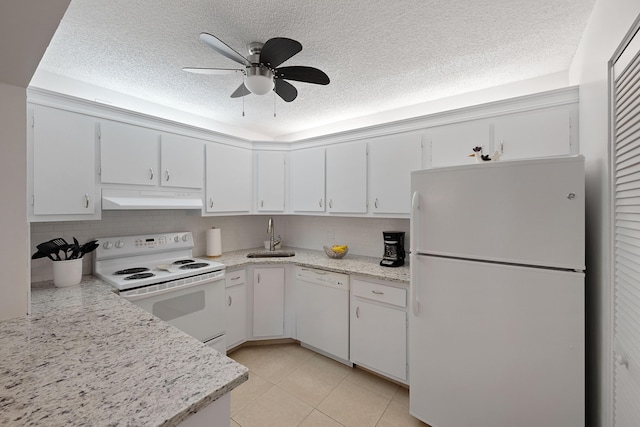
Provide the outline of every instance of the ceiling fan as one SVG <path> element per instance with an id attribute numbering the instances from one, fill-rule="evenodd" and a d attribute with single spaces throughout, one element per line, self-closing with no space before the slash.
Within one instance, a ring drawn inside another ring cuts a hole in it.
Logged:
<path id="1" fill-rule="evenodd" d="M 231 94 L 232 98 L 242 97 L 252 93 L 258 95 L 263 95 L 268 93 L 272 90 L 286 102 L 292 102 L 297 96 L 297 89 L 286 80 L 325 85 L 330 83 L 329 77 L 321 70 L 306 66 L 299 66 L 277 67 L 301 51 L 303 46 L 298 42 L 292 39 L 279 37 L 270 39 L 264 43 L 254 42 L 249 45 L 249 51 L 250 55 L 246 58 L 218 38 L 204 31 L 200 36 L 200 40 L 206 43 L 216 51 L 226 57 L 244 66 L 240 69 L 202 68 L 184 67 L 183 71 L 202 74 L 228 74 L 241 73 L 246 76 L 245 81 Z"/>

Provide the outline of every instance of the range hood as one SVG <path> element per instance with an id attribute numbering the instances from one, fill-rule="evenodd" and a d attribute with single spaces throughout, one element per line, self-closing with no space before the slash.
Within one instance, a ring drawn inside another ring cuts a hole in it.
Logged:
<path id="1" fill-rule="evenodd" d="M 202 198 L 202 192 L 166 191 L 136 190 L 102 189 L 102 210 L 134 210 L 157 209 L 201 209 L 203 205 Z"/>

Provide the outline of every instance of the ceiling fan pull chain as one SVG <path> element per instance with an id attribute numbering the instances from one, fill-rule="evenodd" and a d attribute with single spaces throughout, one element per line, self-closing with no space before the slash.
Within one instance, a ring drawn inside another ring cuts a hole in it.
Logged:
<path id="1" fill-rule="evenodd" d="M 242 96 L 242 116 L 245 117 L 245 98 L 246 97 Z M 244 77 L 243 80 L 243 84 L 246 88 L 246 85 L 244 85 L 245 79 Z"/>
<path id="2" fill-rule="evenodd" d="M 274 100 L 274 119 L 276 116 L 276 92 L 274 88 L 273 102 Z"/>

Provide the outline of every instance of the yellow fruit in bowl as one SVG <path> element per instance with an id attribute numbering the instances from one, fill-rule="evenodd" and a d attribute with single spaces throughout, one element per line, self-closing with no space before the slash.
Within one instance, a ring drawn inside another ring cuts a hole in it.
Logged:
<path id="1" fill-rule="evenodd" d="M 347 245 L 333 245 L 332 248 L 333 251 L 337 253 L 343 253 L 348 249 Z"/>

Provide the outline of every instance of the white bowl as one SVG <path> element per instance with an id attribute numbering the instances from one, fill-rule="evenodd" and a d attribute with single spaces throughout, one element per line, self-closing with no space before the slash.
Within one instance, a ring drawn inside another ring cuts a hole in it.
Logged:
<path id="1" fill-rule="evenodd" d="M 334 252 L 332 248 L 327 246 L 323 246 L 324 251 L 327 256 L 331 258 L 338 259 L 343 258 L 348 252 L 348 247 L 346 248 L 344 252 Z"/>

